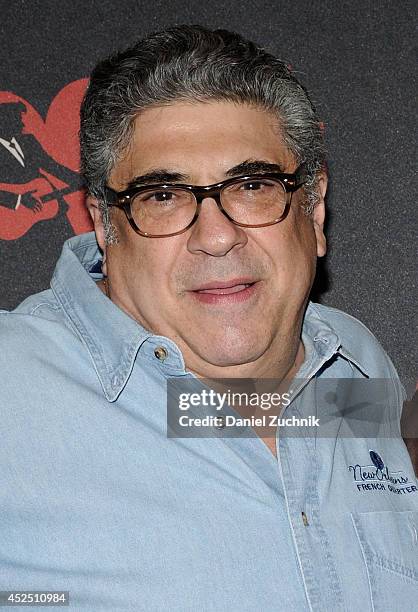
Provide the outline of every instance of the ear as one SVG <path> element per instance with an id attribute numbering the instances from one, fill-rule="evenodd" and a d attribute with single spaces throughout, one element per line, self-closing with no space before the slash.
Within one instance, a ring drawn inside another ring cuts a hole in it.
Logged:
<path id="1" fill-rule="evenodd" d="M 107 247 L 105 239 L 105 235 L 101 212 L 98 199 L 92 195 L 88 195 L 86 199 L 86 204 L 93 223 L 95 233 L 98 244 L 103 253 L 102 270 L 105 277 L 107 274 L 106 257 L 107 253 L 106 249 Z"/>
<path id="2" fill-rule="evenodd" d="M 317 247 L 317 256 L 320 257 L 324 256 L 327 250 L 326 239 L 324 232 L 325 212 L 325 197 L 327 189 L 328 178 L 325 172 L 321 172 L 318 176 L 317 183 L 318 201 L 316 204 L 312 214 Z"/>

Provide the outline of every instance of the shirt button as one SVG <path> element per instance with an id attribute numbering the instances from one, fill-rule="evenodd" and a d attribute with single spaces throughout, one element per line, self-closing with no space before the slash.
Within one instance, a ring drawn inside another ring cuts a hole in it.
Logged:
<path id="1" fill-rule="evenodd" d="M 225 420 L 223 416 L 219 416 L 217 417 L 216 418 L 216 424 L 214 425 L 216 429 L 223 429 L 225 426 Z"/>
<path id="2" fill-rule="evenodd" d="M 163 361 L 167 358 L 168 354 L 167 350 L 164 347 L 160 346 L 155 349 L 154 352 L 155 357 L 161 361 Z"/>
<path id="3" fill-rule="evenodd" d="M 301 512 L 302 518 L 302 520 L 305 527 L 309 526 L 309 524 L 307 516 L 305 512 L 303 511 Z"/>
<path id="4" fill-rule="evenodd" d="M 316 336 L 312 339 L 316 342 L 320 342 L 324 344 L 329 344 L 329 339 L 328 339 L 324 337 L 320 337 Z"/>

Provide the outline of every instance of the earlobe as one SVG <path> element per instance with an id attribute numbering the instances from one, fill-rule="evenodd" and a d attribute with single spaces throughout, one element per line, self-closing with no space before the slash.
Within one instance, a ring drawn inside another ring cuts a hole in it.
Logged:
<path id="1" fill-rule="evenodd" d="M 98 199 L 91 195 L 86 197 L 86 205 L 92 220 L 97 241 L 99 246 L 103 253 L 103 257 L 102 268 L 105 275 L 106 273 L 106 248 L 105 235 L 102 217 Z"/>
<path id="2" fill-rule="evenodd" d="M 104 238 L 104 228 L 102 219 L 102 215 L 98 199 L 92 195 L 88 195 L 86 199 L 86 205 L 92 220 L 94 228 L 96 235 L 97 241 L 101 249 L 104 250 L 105 243 Z"/>
<path id="3" fill-rule="evenodd" d="M 313 218 L 314 228 L 317 246 L 317 256 L 321 257 L 325 255 L 327 250 L 326 239 L 324 232 L 325 214 L 325 197 L 327 189 L 327 183 L 328 181 L 327 176 L 324 172 L 319 175 L 317 184 L 318 196 L 318 200 L 313 211 Z"/>

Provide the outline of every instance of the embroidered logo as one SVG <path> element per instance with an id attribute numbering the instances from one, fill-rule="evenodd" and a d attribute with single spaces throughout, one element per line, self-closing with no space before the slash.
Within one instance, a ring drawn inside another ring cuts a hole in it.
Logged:
<path id="1" fill-rule="evenodd" d="M 349 471 L 353 474 L 353 479 L 359 491 L 379 490 L 383 491 L 387 490 L 395 494 L 406 494 L 413 493 L 418 491 L 417 487 L 412 483 L 407 475 L 401 470 L 390 470 L 381 457 L 376 451 L 370 449 L 369 454 L 373 465 L 365 465 L 355 464 L 348 467 Z"/>
<path id="2" fill-rule="evenodd" d="M 384 463 L 382 459 L 378 453 L 372 450 L 369 451 L 370 457 L 371 459 L 376 468 L 380 469 L 378 470 L 383 470 L 384 466 Z"/>

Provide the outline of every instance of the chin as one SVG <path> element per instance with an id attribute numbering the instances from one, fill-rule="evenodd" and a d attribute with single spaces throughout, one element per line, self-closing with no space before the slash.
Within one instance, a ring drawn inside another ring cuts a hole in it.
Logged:
<path id="1" fill-rule="evenodd" d="M 226 346 L 222 342 L 218 344 L 218 350 L 211 349 L 200 354 L 201 358 L 211 365 L 219 367 L 231 367 L 238 366 L 253 362 L 263 355 L 268 346 L 256 346 L 255 343 L 249 344 L 247 339 L 245 345 Z"/>

